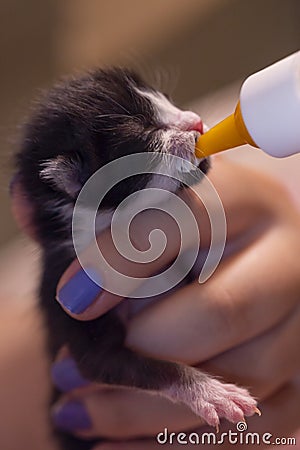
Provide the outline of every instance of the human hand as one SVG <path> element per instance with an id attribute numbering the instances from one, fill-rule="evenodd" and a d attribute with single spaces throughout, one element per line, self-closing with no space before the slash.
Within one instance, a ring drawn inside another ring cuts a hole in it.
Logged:
<path id="1" fill-rule="evenodd" d="M 229 258 L 224 258 L 214 275 L 202 286 L 196 281 L 176 291 L 132 317 L 128 328 L 127 345 L 136 350 L 158 358 L 181 361 L 222 376 L 228 381 L 251 387 L 251 393 L 262 398 L 269 397 L 299 370 L 298 349 L 300 323 L 299 302 L 300 269 L 298 259 L 300 247 L 299 230 L 299 214 L 283 188 L 274 181 L 256 172 L 227 162 L 220 158 L 216 158 L 210 177 L 221 197 L 226 212 L 228 225 L 228 246 L 233 252 Z M 103 436 L 116 439 L 154 435 L 166 426 L 173 431 L 195 428 L 202 422 L 183 406 L 170 404 L 166 400 L 135 391 L 90 386 L 70 392 L 60 400 L 58 411 L 71 399 L 80 397 L 92 419 L 90 429 L 76 432 L 85 436 Z M 123 300 L 104 291 L 92 305 L 80 314 L 68 313 L 81 320 L 86 320 L 97 316 Z M 129 265 L 125 270 L 135 275 L 148 276 L 171 261 L 177 249 L 175 244 L 158 263 L 147 267 L 136 264 Z M 207 220 L 202 207 L 194 196 L 186 196 L 186 200 L 201 225 Z M 76 260 L 63 276 L 58 287 L 58 291 L 80 267 Z M 107 255 L 112 243 L 104 232 L 99 238 L 100 246 L 105 247 Z M 166 223 L 166 233 L 173 238 L 175 231 L 170 223 Z M 209 241 L 209 234 L 201 233 L 201 244 L 205 246 Z M 117 255 L 113 254 L 117 266 L 124 268 L 124 263 Z M 140 249 L 144 247 L 143 237 L 137 234 L 136 239 Z M 153 220 L 148 229 L 155 224 L 155 214 Z"/>

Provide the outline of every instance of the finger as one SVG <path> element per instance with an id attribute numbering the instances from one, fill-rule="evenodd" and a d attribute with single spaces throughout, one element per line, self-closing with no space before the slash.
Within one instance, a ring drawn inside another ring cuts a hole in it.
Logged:
<path id="1" fill-rule="evenodd" d="M 52 382 L 59 391 L 64 392 L 68 392 L 72 391 L 76 389 L 80 389 L 94 386 L 91 382 L 83 377 L 80 372 L 74 359 L 69 356 L 71 355 L 67 354 L 60 357 L 59 356 L 53 364 L 52 364 L 50 373 Z"/>
<path id="2" fill-rule="evenodd" d="M 263 415 L 260 417 L 252 417 L 247 420 L 247 431 L 241 432 L 237 432 L 236 426 L 225 423 L 221 425 L 220 433 L 216 435 L 213 430 L 204 427 L 190 432 L 182 428 L 181 435 L 178 433 L 173 434 L 162 422 L 161 427 L 153 437 L 149 439 L 137 440 L 100 444 L 94 447 L 93 450 L 156 450 L 160 444 L 167 449 L 182 449 L 183 444 L 185 448 L 191 449 L 200 446 L 205 450 L 211 449 L 215 438 L 216 445 L 220 445 L 223 449 L 228 450 L 232 449 L 233 440 L 229 441 L 228 431 L 231 430 L 233 439 L 237 437 L 239 440 L 238 448 L 249 448 L 249 442 L 251 442 L 251 448 L 257 450 L 261 448 L 265 445 L 271 445 L 276 443 L 275 438 L 282 439 L 282 444 L 286 444 L 286 438 L 290 437 L 294 438 L 295 446 L 297 432 L 299 425 L 299 419 L 298 415 L 300 396 L 300 387 L 298 382 L 290 383 L 278 392 L 263 405 Z M 256 445 L 257 440 L 251 441 L 251 435 L 247 436 L 250 441 L 246 442 L 246 432 L 258 434 L 258 445 Z M 203 433 L 210 433 L 211 444 L 208 444 L 208 435 Z M 159 437 L 161 444 L 157 442 L 157 434 L 162 433 Z M 219 439 L 223 439 L 222 445 L 217 443 Z M 227 433 L 227 435 L 222 435 L 222 433 Z M 182 443 L 187 440 L 187 444 Z M 199 442 L 196 440 L 198 435 Z M 263 435 L 265 439 L 263 442 Z"/>
<path id="3" fill-rule="evenodd" d="M 266 331 L 281 321 L 299 302 L 300 265 L 295 263 L 300 252 L 298 230 L 292 232 L 284 227 L 279 226 L 272 229 L 238 256 L 222 263 L 206 284 L 199 285 L 197 281 L 177 291 L 134 317 L 130 324 L 127 336 L 127 344 L 134 349 L 152 356 L 164 359 L 179 360 L 191 364 L 209 359 L 218 354 L 242 343 Z"/>
<path id="4" fill-rule="evenodd" d="M 227 381 L 237 383 L 242 386 L 250 386 L 251 394 L 261 400 L 272 395 L 276 391 L 294 377 L 300 370 L 299 348 L 300 336 L 300 306 L 290 313 L 286 319 L 276 326 L 267 332 L 246 343 L 219 355 L 211 360 L 200 365 L 200 369 L 213 374 L 217 374 Z"/>
<path id="5" fill-rule="evenodd" d="M 109 229 L 100 234 L 96 241 L 98 245 L 92 245 L 81 254 L 81 263 L 86 270 L 85 272 L 77 259 L 75 260 L 63 275 L 59 282 L 57 289 L 57 299 L 68 314 L 80 320 L 89 320 L 103 314 L 143 284 L 144 280 L 149 278 L 153 274 L 158 272 L 176 258 L 181 246 L 180 231 L 174 219 L 164 212 L 148 210 L 137 215 L 130 227 L 131 239 L 135 247 L 139 252 L 154 251 L 158 257 L 148 258 L 149 262 L 136 262 L 129 257 L 125 257 L 117 250 L 114 239 Z M 158 228 L 158 223 L 160 229 L 167 237 L 166 247 L 162 248 L 161 234 L 155 236 L 149 249 L 149 236 L 153 237 L 152 231 Z M 148 296 L 142 290 L 139 296 Z M 187 246 L 192 245 L 194 241 L 186 242 Z M 191 234 L 187 230 L 186 235 L 188 239 Z M 103 256 L 99 257 L 99 247 Z M 185 226 L 189 227 L 188 219 Z M 158 252 L 158 246 L 162 251 Z M 195 238 L 193 233 L 191 239 Z"/>
<path id="6" fill-rule="evenodd" d="M 88 393 L 78 391 L 70 395 L 65 395 L 53 409 L 53 420 L 56 427 L 82 437 L 91 438 L 100 436 L 109 439 L 125 439 L 134 437 L 149 436 L 155 434 L 164 423 L 172 430 L 178 431 L 183 427 L 189 429 L 203 424 L 202 420 L 196 416 L 186 407 L 180 404 L 175 404 L 160 396 L 132 389 L 110 388 L 102 386 L 96 391 Z"/>

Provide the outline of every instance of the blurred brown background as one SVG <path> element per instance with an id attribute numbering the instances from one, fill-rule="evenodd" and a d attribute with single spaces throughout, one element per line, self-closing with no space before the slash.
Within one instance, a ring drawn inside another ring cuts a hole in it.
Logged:
<path id="1" fill-rule="evenodd" d="M 204 120 L 211 125 L 233 111 L 242 79 L 251 73 L 300 48 L 300 0 L 152 0 L 148 2 L 137 0 L 0 0 L 1 101 L 0 106 L 0 189 L 1 211 L 0 236 L 0 282 L 1 314 L 0 329 L 2 333 L 0 341 L 0 403 L 5 415 L 0 422 L 0 450 L 40 449 L 47 450 L 53 449 L 48 438 L 47 398 L 48 374 L 41 337 L 42 327 L 40 319 L 34 313 L 37 274 L 39 269 L 38 253 L 35 246 L 24 239 L 11 239 L 18 234 L 9 210 L 8 185 L 12 170 L 12 155 L 17 147 L 18 127 L 28 112 L 31 100 L 38 94 L 39 89 L 48 88 L 59 76 L 101 64 L 125 64 L 139 69 L 151 79 L 160 72 L 162 85 L 181 105 L 190 104 L 202 115 Z M 300 155 L 280 161 L 267 157 L 261 152 L 245 148 L 234 152 L 229 156 L 274 172 L 280 176 L 287 173 L 284 179 L 298 198 Z"/>
<path id="2" fill-rule="evenodd" d="M 173 91 L 175 99 L 184 104 L 237 80 L 289 53 L 296 50 L 300 43 L 300 0 L 194 0 L 153 0 L 146 2 L 135 0 L 55 0 L 28 0 L 24 2 L 17 0 L 0 0 L 0 27 L 1 31 L 0 48 L 1 59 L 0 150 L 1 173 L 0 177 L 1 221 L 0 246 L 17 233 L 9 212 L 7 185 L 12 169 L 10 158 L 16 146 L 18 126 L 28 111 L 31 99 L 38 93 L 38 89 L 48 87 L 58 76 L 99 64 L 125 64 L 140 69 L 151 77 L 157 68 L 166 70 L 162 79 L 163 88 Z"/>

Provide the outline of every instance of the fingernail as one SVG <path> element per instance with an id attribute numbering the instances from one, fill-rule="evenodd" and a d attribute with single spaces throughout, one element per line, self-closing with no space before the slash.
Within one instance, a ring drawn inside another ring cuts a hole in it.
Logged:
<path id="1" fill-rule="evenodd" d="M 63 392 L 67 392 L 77 388 L 86 386 L 91 383 L 82 377 L 79 371 L 75 362 L 72 358 L 66 358 L 53 364 L 51 370 L 51 377 L 54 384 L 59 390 Z"/>
<path id="2" fill-rule="evenodd" d="M 52 414 L 52 418 L 55 426 L 59 429 L 67 431 L 83 430 L 87 430 L 92 427 L 92 423 L 87 411 L 82 403 L 78 401 L 73 401 L 60 406 L 55 409 Z"/>
<path id="3" fill-rule="evenodd" d="M 94 269 L 82 269 L 74 275 L 59 291 L 57 297 L 58 301 L 68 310 L 72 313 L 76 314 L 80 314 L 90 306 L 98 295 L 102 292 L 101 284 L 102 284 L 99 274 Z"/>

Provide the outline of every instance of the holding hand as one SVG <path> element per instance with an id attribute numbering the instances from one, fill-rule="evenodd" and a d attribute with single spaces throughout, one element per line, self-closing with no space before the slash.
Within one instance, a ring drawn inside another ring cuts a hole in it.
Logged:
<path id="1" fill-rule="evenodd" d="M 265 415 L 254 424 L 264 424 L 270 426 L 276 424 L 276 407 L 271 399 L 276 398 L 275 392 L 292 378 L 299 370 L 298 350 L 300 317 L 299 301 L 300 269 L 298 258 L 300 247 L 299 227 L 300 221 L 299 214 L 284 189 L 274 181 L 254 171 L 230 163 L 221 158 L 215 158 L 210 177 L 222 200 L 226 214 L 228 227 L 227 258 L 224 258 L 213 276 L 202 286 L 196 280 L 135 313 L 136 300 L 125 302 L 131 316 L 128 327 L 127 346 L 139 352 L 157 358 L 183 362 L 220 376 L 226 381 L 249 387 L 254 396 L 268 399 L 261 408 Z M 64 389 L 70 391 L 62 397 L 55 410 L 56 423 L 63 428 L 62 417 L 74 425 L 71 431 L 81 436 L 115 439 L 125 439 L 149 436 L 149 444 L 143 443 L 143 448 L 157 448 L 150 438 L 166 427 L 172 432 L 195 428 L 202 422 L 183 406 L 171 403 L 164 399 L 134 390 L 88 385 L 81 379 L 74 365 L 72 370 L 63 370 L 63 362 L 57 362 L 53 370 L 56 382 L 61 385 L 61 378 L 65 376 Z M 164 221 L 164 231 L 173 243 L 156 263 L 144 265 L 125 261 L 116 253 L 108 232 L 99 235 L 98 243 L 105 254 L 109 254 L 114 266 L 134 276 L 149 277 L 171 262 L 178 249 L 175 238 L 176 231 L 172 222 Z M 121 302 L 122 298 L 104 291 L 92 302 L 78 314 L 71 311 L 70 304 L 72 298 L 67 299 L 62 294 L 64 287 L 76 276 L 80 267 L 78 261 L 74 262 L 62 277 L 58 287 L 58 299 L 67 313 L 78 320 L 88 320 L 97 317 Z M 209 244 L 210 236 L 205 210 L 196 196 L 184 191 L 182 196 L 192 210 L 201 228 L 201 245 L 204 249 Z M 142 216 L 133 231 L 134 241 L 137 247 L 142 249 L 146 247 L 148 232 L 157 222 L 161 229 L 161 216 L 157 212 Z M 281 399 L 281 404 L 293 404 L 289 390 L 287 398 Z M 115 447 L 120 449 L 135 448 L 131 442 L 127 448 L 124 443 Z M 72 418 L 72 414 L 82 418 L 81 422 Z M 116 448 L 107 444 L 103 449 Z M 87 297 L 92 298 L 87 289 Z"/>

